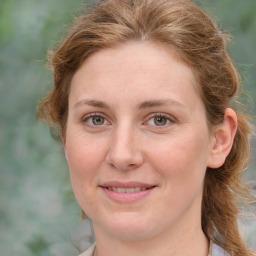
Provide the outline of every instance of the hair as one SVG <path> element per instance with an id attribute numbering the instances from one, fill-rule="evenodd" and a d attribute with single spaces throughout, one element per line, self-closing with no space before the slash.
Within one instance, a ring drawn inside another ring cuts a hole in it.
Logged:
<path id="1" fill-rule="evenodd" d="M 220 29 L 212 16 L 198 6 L 193 1 L 185 0 L 109 0 L 107 1 L 100 1 L 95 5 L 86 9 L 84 14 L 77 18 L 57 50 L 50 55 L 50 62 L 54 71 L 54 86 L 51 90 L 40 102 L 36 113 L 40 119 L 46 119 L 51 127 L 59 136 L 64 138 L 68 113 L 68 99 L 70 86 L 73 75 L 90 55 L 104 48 L 111 47 L 130 41 L 147 41 L 160 44 L 174 51 L 177 56 L 193 70 L 205 108 L 209 129 L 223 122 L 225 108 L 230 107 L 235 108 L 238 118 L 238 129 L 234 141 L 232 149 L 223 166 L 215 169 L 207 168 L 205 178 L 202 205 L 202 229 L 206 236 L 225 249 L 230 255 L 241 256 L 250 256 L 256 254 L 247 249 L 239 233 L 237 222 L 239 201 L 250 198 L 249 190 L 242 179 L 242 172 L 246 167 L 250 158 L 249 135 L 253 132 L 247 115 L 239 109 L 240 105 L 236 104 L 238 95 L 240 91 L 240 78 L 232 60 L 227 52 L 228 34 Z"/>

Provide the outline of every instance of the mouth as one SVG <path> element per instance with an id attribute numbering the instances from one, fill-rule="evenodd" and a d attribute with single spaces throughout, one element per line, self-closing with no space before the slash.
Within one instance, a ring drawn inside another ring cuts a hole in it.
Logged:
<path id="1" fill-rule="evenodd" d="M 126 187 L 102 187 L 104 188 L 108 190 L 109 190 L 119 193 L 131 193 L 143 191 L 148 190 L 154 187 L 154 186 L 150 187 L 128 187 L 130 188 Z"/>
<path id="2" fill-rule="evenodd" d="M 114 181 L 112 182 L 108 182 L 104 183 L 99 186 L 107 197 L 116 202 L 121 203 L 133 203 L 144 198 L 148 197 L 157 186 L 155 185 L 148 184 L 139 182 L 120 182 Z"/>

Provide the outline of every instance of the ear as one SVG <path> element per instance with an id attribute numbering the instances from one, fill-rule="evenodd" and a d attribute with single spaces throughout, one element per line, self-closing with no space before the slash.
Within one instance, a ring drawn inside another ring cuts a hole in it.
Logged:
<path id="1" fill-rule="evenodd" d="M 233 143 L 234 139 L 237 129 L 237 116 L 234 110 L 230 108 L 228 108 L 225 110 L 223 123 L 222 123 L 215 128 L 214 129 L 212 137 L 212 142 L 210 150 L 209 158 L 208 159 L 207 166 L 211 168 L 217 168 L 221 167 L 224 163 L 226 159 L 232 148 Z"/>

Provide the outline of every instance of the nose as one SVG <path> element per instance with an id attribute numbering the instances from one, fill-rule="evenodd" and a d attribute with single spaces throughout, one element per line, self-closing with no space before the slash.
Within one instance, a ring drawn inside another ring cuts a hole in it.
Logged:
<path id="1" fill-rule="evenodd" d="M 131 129 L 125 128 L 118 128 L 112 135 L 109 150 L 106 157 L 107 162 L 114 167 L 119 170 L 127 170 L 134 169 L 140 166 L 144 162 L 142 150 L 140 149 L 142 145 L 141 146 L 139 136 L 134 129 L 130 128 Z"/>

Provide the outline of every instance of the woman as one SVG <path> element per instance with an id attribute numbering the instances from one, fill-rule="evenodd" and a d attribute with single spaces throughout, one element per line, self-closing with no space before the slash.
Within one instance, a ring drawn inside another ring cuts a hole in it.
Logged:
<path id="1" fill-rule="evenodd" d="M 54 87 L 41 102 L 38 109 L 38 116 L 48 120 L 49 124 L 58 132 L 62 141 L 70 171 L 72 185 L 77 201 L 86 214 L 93 222 L 96 244 L 82 255 L 106 256 L 111 255 L 176 255 L 216 256 L 221 255 L 247 256 L 255 255 L 246 248 L 239 234 L 236 221 L 238 198 L 249 196 L 247 188 L 241 184 L 241 171 L 246 167 L 249 157 L 248 137 L 251 132 L 251 128 L 246 116 L 234 105 L 239 89 L 239 76 L 226 50 L 227 35 L 218 29 L 214 19 L 191 1 L 179 0 L 110 0 L 101 2 L 87 10 L 75 23 L 67 36 L 51 58 L 51 62 L 54 69 Z"/>

